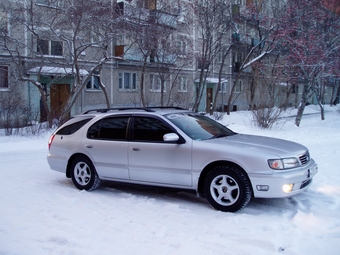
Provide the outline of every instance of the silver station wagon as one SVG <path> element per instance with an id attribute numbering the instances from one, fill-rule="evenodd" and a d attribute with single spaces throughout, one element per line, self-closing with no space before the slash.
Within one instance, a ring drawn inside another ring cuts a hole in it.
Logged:
<path id="1" fill-rule="evenodd" d="M 219 211 L 234 212 L 246 206 L 252 197 L 261 198 L 278 198 L 291 196 L 300 193 L 310 185 L 313 177 L 318 171 L 317 165 L 310 156 L 307 148 L 297 143 L 279 139 L 235 133 L 226 127 L 204 115 L 174 107 L 152 107 L 150 108 L 126 108 L 91 110 L 72 118 L 56 130 L 51 136 L 48 143 L 49 151 L 47 158 L 50 168 L 64 173 L 68 178 L 72 178 L 73 183 L 78 189 L 90 191 L 96 189 L 100 184 L 101 180 L 161 186 L 195 190 L 199 196 L 205 197 L 211 206 Z"/>

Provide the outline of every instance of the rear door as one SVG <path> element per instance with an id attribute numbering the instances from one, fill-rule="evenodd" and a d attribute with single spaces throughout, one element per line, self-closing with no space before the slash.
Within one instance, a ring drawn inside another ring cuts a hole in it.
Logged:
<path id="1" fill-rule="evenodd" d="M 87 136 L 83 144 L 84 149 L 86 150 L 91 157 L 100 178 L 107 179 L 129 179 L 127 153 L 128 147 L 128 143 L 126 139 L 129 116 L 117 116 L 115 117 L 107 117 L 95 123 L 88 129 Z"/>
<path id="2" fill-rule="evenodd" d="M 129 172 L 131 180 L 151 183 L 156 184 L 163 184 L 179 186 L 192 186 L 191 163 L 191 143 L 164 142 L 163 139 L 164 134 L 170 133 L 174 133 L 175 131 L 170 125 L 163 120 L 155 117 L 145 116 L 135 116 L 133 119 L 131 136 L 132 140 L 129 144 L 128 152 Z"/>

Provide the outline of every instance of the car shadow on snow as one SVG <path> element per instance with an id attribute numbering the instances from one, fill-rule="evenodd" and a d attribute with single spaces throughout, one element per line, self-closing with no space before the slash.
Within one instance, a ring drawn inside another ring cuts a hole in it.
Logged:
<path id="1" fill-rule="evenodd" d="M 214 210 L 208 203 L 206 199 L 197 196 L 195 191 L 183 189 L 134 184 L 110 181 L 102 181 L 101 185 L 98 189 L 90 192 L 96 192 L 100 191 L 106 193 L 110 192 L 119 193 L 119 195 L 127 195 L 139 198 L 139 197 L 158 200 L 158 202 L 179 204 L 187 207 L 200 208 L 204 208 L 210 210 Z M 252 198 L 248 205 L 236 213 L 241 213 L 245 214 L 258 215 L 272 213 L 290 213 L 294 214 L 299 210 L 305 212 L 309 212 L 311 207 L 310 195 L 303 193 L 291 197 L 285 198 Z M 71 189 L 76 189 L 70 179 L 63 179 L 58 182 L 59 185 L 66 186 Z"/>
<path id="2" fill-rule="evenodd" d="M 154 186 L 134 184 L 125 183 L 108 181 L 102 181 L 101 185 L 98 189 L 103 189 L 107 191 L 117 191 L 128 194 L 138 197 L 146 197 L 168 203 L 178 203 L 196 207 L 198 206 L 205 207 L 209 209 L 212 209 L 208 203 L 204 198 L 197 197 L 195 191 L 191 190 L 181 189 L 175 188 Z"/>

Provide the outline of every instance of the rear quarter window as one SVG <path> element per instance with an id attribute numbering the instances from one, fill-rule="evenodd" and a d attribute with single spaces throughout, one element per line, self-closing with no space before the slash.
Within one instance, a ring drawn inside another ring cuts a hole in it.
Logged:
<path id="1" fill-rule="evenodd" d="M 76 132 L 88 122 L 93 118 L 87 118 L 85 119 L 81 119 L 78 121 L 77 121 L 65 126 L 58 131 L 57 132 L 56 134 L 59 135 L 70 135 L 75 133 Z"/>

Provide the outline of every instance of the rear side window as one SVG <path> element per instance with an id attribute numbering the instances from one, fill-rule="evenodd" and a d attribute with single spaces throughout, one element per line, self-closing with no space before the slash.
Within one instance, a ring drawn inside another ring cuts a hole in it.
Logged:
<path id="1" fill-rule="evenodd" d="M 56 134 L 59 135 L 69 135 L 73 134 L 86 124 L 88 122 L 93 118 L 88 118 L 86 119 L 82 119 L 78 121 L 72 123 L 68 125 L 67 125 L 59 130 Z"/>
<path id="2" fill-rule="evenodd" d="M 127 128 L 129 117 L 113 117 L 111 118 L 106 118 L 99 121 L 92 125 L 89 129 L 87 134 L 87 138 L 92 139 L 118 140 L 126 140 L 126 136 Z"/>

